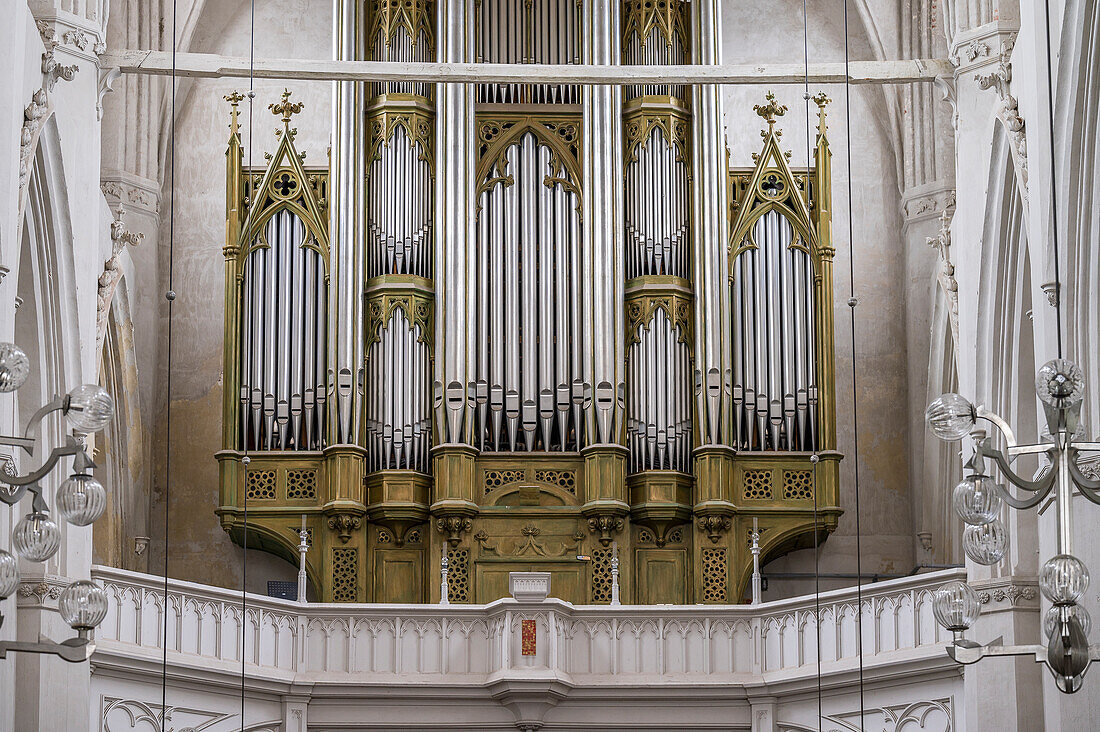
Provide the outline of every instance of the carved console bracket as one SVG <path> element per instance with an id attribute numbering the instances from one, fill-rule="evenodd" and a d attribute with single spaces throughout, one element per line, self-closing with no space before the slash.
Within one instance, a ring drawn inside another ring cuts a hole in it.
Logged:
<path id="1" fill-rule="evenodd" d="M 625 526 L 625 522 L 622 516 L 610 513 L 601 513 L 588 517 L 588 524 L 590 532 L 594 534 L 598 534 L 600 543 L 604 546 L 608 546 L 611 542 L 614 534 L 621 533 Z"/>
<path id="2" fill-rule="evenodd" d="M 352 532 L 360 529 L 362 525 L 362 518 L 351 514 L 339 513 L 328 518 L 328 525 L 331 530 L 336 531 L 338 536 L 342 543 L 346 543 L 350 540 Z"/>
<path id="3" fill-rule="evenodd" d="M 697 519 L 697 525 L 699 530 L 705 533 L 708 539 L 713 543 L 717 543 L 721 538 L 723 533 L 730 530 L 732 526 L 732 520 L 730 516 L 719 514 L 700 515 Z"/>
<path id="4" fill-rule="evenodd" d="M 437 516 L 435 525 L 437 530 L 441 533 L 445 535 L 446 539 L 451 545 L 456 546 L 461 542 L 462 534 L 472 529 L 472 519 L 468 516 L 456 515 Z"/>

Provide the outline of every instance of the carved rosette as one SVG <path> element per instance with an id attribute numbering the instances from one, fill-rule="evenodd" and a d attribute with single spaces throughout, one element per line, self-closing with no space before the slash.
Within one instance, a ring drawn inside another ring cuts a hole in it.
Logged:
<path id="1" fill-rule="evenodd" d="M 462 534 L 472 529 L 472 519 L 466 516 L 454 515 L 441 516 L 436 519 L 436 529 L 441 533 L 445 535 L 446 539 L 451 545 L 456 546 L 461 542 Z"/>
<path id="2" fill-rule="evenodd" d="M 360 529 L 362 525 L 362 521 L 361 517 L 350 514 L 337 514 L 328 518 L 328 525 L 330 529 L 336 532 L 342 543 L 346 543 L 350 540 L 352 532 Z"/>

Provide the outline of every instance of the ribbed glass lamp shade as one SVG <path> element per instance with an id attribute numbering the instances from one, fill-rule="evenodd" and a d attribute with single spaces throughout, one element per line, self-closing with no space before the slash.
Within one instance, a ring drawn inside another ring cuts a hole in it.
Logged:
<path id="1" fill-rule="evenodd" d="M 1091 630 L 1091 617 L 1085 608 L 1081 605 L 1063 606 L 1054 605 L 1048 609 L 1044 617 L 1043 628 L 1045 637 L 1049 638 L 1056 630 L 1060 628 L 1061 616 L 1063 610 L 1070 615 L 1076 618 L 1080 625 L 1085 636 L 1087 637 Z"/>
<path id="2" fill-rule="evenodd" d="M 965 582 L 957 581 L 952 581 L 936 589 L 933 596 L 933 613 L 938 623 L 947 630 L 956 631 L 964 631 L 971 627 L 980 614 L 981 606 L 977 593 Z"/>
<path id="3" fill-rule="evenodd" d="M 1037 396 L 1046 404 L 1057 409 L 1069 409 L 1082 402 L 1084 394 L 1084 374 L 1078 365 L 1066 359 L 1057 359 L 1046 362 L 1037 373 L 1035 385 Z"/>
<path id="4" fill-rule="evenodd" d="M 956 512 L 963 521 L 970 525 L 981 525 L 991 522 L 998 516 L 1003 502 L 993 480 L 987 476 L 975 475 L 964 478 L 955 488 L 953 494 L 953 505 Z"/>
<path id="5" fill-rule="evenodd" d="M 73 474 L 59 486 L 56 496 L 56 506 L 59 516 L 75 526 L 88 526 L 101 517 L 106 507 L 106 491 L 103 485 L 93 476 L 85 474 Z"/>
<path id="6" fill-rule="evenodd" d="M 945 393 L 933 401 L 927 408 L 925 417 L 929 427 L 935 436 L 942 440 L 949 441 L 957 441 L 969 435 L 976 421 L 976 409 L 970 401 L 955 393 Z"/>
<path id="7" fill-rule="evenodd" d="M 1008 532 L 998 518 L 984 524 L 967 526 L 963 534 L 963 545 L 964 551 L 969 558 L 982 565 L 992 565 L 1002 560 L 1007 552 L 1008 544 Z"/>
<path id="8" fill-rule="evenodd" d="M 7 551 L 0 549 L 0 599 L 8 597 L 14 593 L 18 587 L 20 578 L 18 568 L 18 561 L 16 557 Z"/>
<path id="9" fill-rule="evenodd" d="M 73 389 L 68 395 L 69 399 L 68 405 L 65 411 L 65 416 L 70 426 L 74 431 L 86 433 L 93 433 L 102 429 L 112 419 L 114 412 L 114 401 L 110 394 L 101 386 L 86 384 Z"/>
<path id="10" fill-rule="evenodd" d="M 24 351 L 13 343 L 0 343 L 0 393 L 8 393 L 17 390 L 27 379 L 30 369 L 29 359 Z"/>
<path id="11" fill-rule="evenodd" d="M 1051 558 L 1044 563 L 1039 572 L 1039 587 L 1044 596 L 1056 605 L 1071 605 L 1077 602 L 1088 587 L 1090 579 L 1088 570 L 1082 561 L 1072 555 L 1060 554 Z"/>
<path id="12" fill-rule="evenodd" d="M 89 630 L 95 628 L 101 623 L 107 612 L 107 597 L 103 590 L 90 581 L 80 580 L 69 585 L 61 594 L 58 600 L 58 610 L 65 622 L 75 630 Z"/>
<path id="13" fill-rule="evenodd" d="M 12 536 L 12 544 L 17 554 L 25 559 L 34 562 L 44 562 L 53 556 L 58 550 L 61 540 L 60 528 L 46 513 L 35 512 L 27 515 L 17 524 Z"/>

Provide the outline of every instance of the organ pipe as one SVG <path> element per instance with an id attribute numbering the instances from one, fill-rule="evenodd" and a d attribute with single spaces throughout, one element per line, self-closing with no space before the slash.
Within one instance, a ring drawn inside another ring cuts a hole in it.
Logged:
<path id="1" fill-rule="evenodd" d="M 677 305 L 690 311 L 691 246 L 690 233 L 690 170 L 687 155 L 690 120 L 685 103 L 686 89 L 680 85 L 634 85 L 623 88 L 626 145 L 624 172 L 626 274 L 628 285 L 627 422 L 628 469 L 633 473 L 651 470 L 691 471 L 690 456 L 693 445 L 691 387 L 692 370 L 690 318 L 676 318 Z M 624 3 L 622 54 L 623 64 L 683 64 L 691 61 L 687 41 L 686 4 L 675 0 L 659 3 L 629 0 Z M 667 297 L 670 286 L 684 301 Z"/>
<path id="2" fill-rule="evenodd" d="M 474 326 L 479 343 L 470 407 L 476 421 L 477 446 L 484 451 L 575 451 L 581 448 L 580 420 L 584 388 L 580 378 L 578 344 L 582 343 L 584 325 L 580 320 L 581 276 L 579 254 L 581 223 L 572 171 L 555 169 L 554 150 L 532 131 L 526 131 L 504 150 L 501 164 L 510 174 L 509 181 L 497 176 L 496 167 L 485 175 L 490 182 L 481 194 L 476 236 L 480 259 L 478 299 Z"/>
<path id="3" fill-rule="evenodd" d="M 794 230 L 783 214 L 773 208 L 762 215 L 754 225 L 743 250 L 736 256 L 732 267 L 731 300 L 734 325 L 733 344 L 734 448 L 746 451 L 812 451 L 817 449 L 817 355 L 815 347 L 815 316 L 814 267 L 804 241 L 795 238 Z"/>
<path id="4" fill-rule="evenodd" d="M 396 469 L 430 473 L 431 421 L 430 395 L 431 349 L 430 317 L 420 317 L 431 309 L 434 237 L 433 85 L 405 82 L 385 82 L 370 85 L 372 97 L 367 109 L 370 143 L 366 176 L 366 264 L 368 311 L 364 409 L 368 471 Z M 430 0 L 373 0 L 367 38 L 372 60 L 415 62 L 434 60 L 434 3 Z"/>
<path id="5" fill-rule="evenodd" d="M 325 353 L 326 292 L 324 264 L 302 220 L 285 208 L 271 216 L 244 263 L 241 291 L 240 444 L 244 450 L 321 450 L 326 411 L 322 395 L 327 393 Z"/>
<path id="6" fill-rule="evenodd" d="M 579 64 L 582 38 L 581 4 L 573 0 L 479 0 L 476 13 L 476 58 L 478 62 L 518 64 L 536 63 L 547 64 Z M 477 93 L 477 103 L 514 104 L 581 104 L 580 86 L 564 84 L 512 84 L 480 84 Z"/>

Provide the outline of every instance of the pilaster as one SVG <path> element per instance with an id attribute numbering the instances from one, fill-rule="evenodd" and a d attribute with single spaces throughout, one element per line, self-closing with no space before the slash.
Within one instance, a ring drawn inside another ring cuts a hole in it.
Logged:
<path id="1" fill-rule="evenodd" d="M 363 365 L 363 296 L 364 248 L 362 219 L 364 214 L 363 156 L 365 145 L 361 112 L 364 91 L 362 82 L 338 81 L 334 85 L 330 187 L 330 238 L 329 333 L 333 395 L 330 402 L 329 444 L 360 444 L 362 437 L 360 433 Z M 336 0 L 334 55 L 339 60 L 359 60 L 361 51 L 360 34 L 362 3 L 352 0 Z"/>
<path id="2" fill-rule="evenodd" d="M 693 224 L 695 307 L 695 359 L 696 423 L 699 443 L 703 445 L 729 444 L 729 410 L 731 363 L 729 340 L 726 336 L 730 329 L 729 313 L 725 303 L 729 287 L 727 254 L 728 236 L 728 201 L 725 145 L 720 87 L 713 85 L 701 85 L 694 88 L 692 96 Z M 718 0 L 692 1 L 694 62 L 698 64 L 721 64 L 721 7 Z"/>
<path id="3" fill-rule="evenodd" d="M 439 303 L 436 319 L 434 400 L 436 443 L 472 443 L 472 420 L 468 410 L 467 386 L 472 380 L 476 333 L 470 322 L 476 306 L 477 269 L 474 250 L 474 176 L 477 138 L 474 128 L 474 87 L 460 84 L 440 84 L 438 88 L 436 139 L 436 149 L 447 153 L 440 156 L 436 174 L 436 208 L 435 225 L 436 247 L 436 291 Z M 469 0 L 439 0 L 439 61 L 456 63 L 472 60 L 473 2 Z"/>

